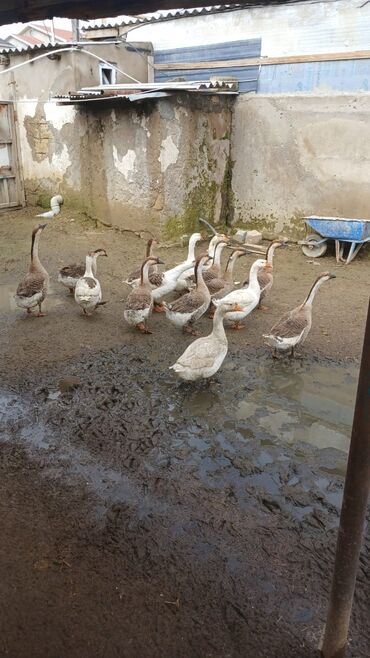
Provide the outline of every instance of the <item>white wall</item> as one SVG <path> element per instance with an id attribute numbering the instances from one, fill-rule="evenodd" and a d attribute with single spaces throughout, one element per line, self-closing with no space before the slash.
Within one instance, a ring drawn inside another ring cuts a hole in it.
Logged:
<path id="1" fill-rule="evenodd" d="M 143 25 L 129 32 L 127 41 L 151 41 L 155 50 L 178 48 L 262 37 L 262 55 L 273 57 L 290 55 L 350 51 L 370 48 L 370 3 L 360 9 L 361 0 L 345 0 L 329 1 L 314 3 L 303 2 L 292 5 L 274 6 L 190 17 Z"/>

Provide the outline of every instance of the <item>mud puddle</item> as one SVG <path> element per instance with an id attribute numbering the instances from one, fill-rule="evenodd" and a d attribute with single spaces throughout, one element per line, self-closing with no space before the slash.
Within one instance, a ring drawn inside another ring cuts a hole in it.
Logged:
<path id="1" fill-rule="evenodd" d="M 126 357 L 123 350 L 102 353 L 91 362 L 77 366 L 73 376 L 42 389 L 43 403 L 39 399 L 36 408 L 20 398 L 4 396 L 2 425 L 11 430 L 8 438 L 26 445 L 28 452 L 41 450 L 50 473 L 82 479 L 106 506 L 114 502 L 129 502 L 141 508 L 145 494 L 144 508 L 161 508 L 163 502 L 156 485 L 147 484 L 165 478 L 167 489 L 177 491 L 182 477 L 190 478 L 194 485 L 228 497 L 244 510 L 260 501 L 270 511 L 280 512 L 297 520 L 308 519 L 315 525 L 314 517 L 325 515 L 326 527 L 336 525 L 342 497 L 342 477 L 345 471 L 357 380 L 357 369 L 353 366 L 324 365 L 311 362 L 249 359 L 240 367 L 240 358 L 227 360 L 216 383 L 189 385 L 180 383 L 152 357 L 152 367 L 143 368 L 142 359 Z M 75 381 L 77 387 L 65 392 L 60 382 Z"/>

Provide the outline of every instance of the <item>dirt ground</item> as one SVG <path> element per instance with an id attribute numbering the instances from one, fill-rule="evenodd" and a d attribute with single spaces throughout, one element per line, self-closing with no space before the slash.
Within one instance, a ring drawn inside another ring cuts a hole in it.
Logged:
<path id="1" fill-rule="evenodd" d="M 25 658 L 316 658 L 324 624 L 334 555 L 346 454 L 329 448 L 321 451 L 309 443 L 277 441 L 260 411 L 264 403 L 275 404 L 274 419 L 283 417 L 282 436 L 286 430 L 286 414 L 300 411 L 291 401 L 280 409 L 286 377 L 294 390 L 303 375 L 309 379 L 323 369 L 322 393 L 333 381 L 344 395 L 353 382 L 361 351 L 370 284 L 369 252 L 364 250 L 349 267 L 337 266 L 332 252 L 317 261 L 309 261 L 296 246 L 276 251 L 273 290 L 268 300 L 270 311 L 253 313 L 242 332 L 229 332 L 229 353 L 215 383 L 192 386 L 179 383 L 168 369 L 193 338 L 183 336 L 158 313 L 150 320 L 153 335 L 143 336 L 124 325 L 123 300 L 129 291 L 122 281 L 143 256 L 146 238 L 96 226 L 76 213 L 65 211 L 47 225 L 40 242 L 40 258 L 52 277 L 45 318 L 29 318 L 12 303 L 12 294 L 28 266 L 31 231 L 36 222 L 34 208 L 0 214 L 1 261 L 0 268 L 1 375 L 0 406 L 1 459 L 0 500 L 2 531 L 0 538 L 0 656 Z M 273 363 L 261 336 L 285 310 L 301 302 L 315 277 L 327 269 L 338 276 L 323 286 L 315 300 L 313 326 L 300 358 L 294 363 Z M 57 269 L 99 247 L 106 248 L 109 257 L 98 262 L 103 297 L 109 302 L 90 318 L 84 317 L 72 298 L 57 282 Z M 368 530 L 359 570 L 348 655 L 352 658 L 370 658 L 369 599 L 370 534 Z M 183 259 L 186 249 L 163 247 L 157 251 L 168 267 Z M 241 420 L 236 411 L 261 389 L 258 409 Z M 244 281 L 254 255 L 240 260 L 235 279 Z M 205 333 L 211 328 L 207 317 L 199 323 Z"/>

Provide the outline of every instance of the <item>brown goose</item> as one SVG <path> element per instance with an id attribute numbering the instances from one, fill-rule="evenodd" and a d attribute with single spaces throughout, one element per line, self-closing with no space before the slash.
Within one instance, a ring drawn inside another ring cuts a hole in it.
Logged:
<path id="1" fill-rule="evenodd" d="M 85 270 L 85 264 L 81 263 L 73 263 L 62 268 L 59 272 L 58 277 L 58 281 L 63 285 L 68 288 L 71 294 L 73 294 L 77 282 L 80 278 L 84 276 Z M 92 260 L 92 272 L 95 277 L 97 273 L 97 258 L 100 256 L 107 256 L 106 250 L 102 249 L 98 249 L 90 253 Z"/>
<path id="2" fill-rule="evenodd" d="M 305 341 L 312 325 L 312 305 L 317 291 L 324 282 L 337 277 L 329 272 L 323 272 L 316 280 L 311 288 L 309 293 L 303 303 L 303 304 L 284 314 L 272 328 L 269 334 L 263 336 L 266 340 L 267 345 L 273 348 L 273 356 L 276 357 L 278 351 L 284 352 L 290 350 L 291 356 L 294 356 L 294 349 Z"/>
<path id="3" fill-rule="evenodd" d="M 260 299 L 259 304 L 257 308 L 264 311 L 269 309 L 269 307 L 262 304 L 262 300 L 271 289 L 273 284 L 273 258 L 275 249 L 279 247 L 283 247 L 287 246 L 282 240 L 276 240 L 271 242 L 267 250 L 266 254 L 266 258 L 267 262 L 271 265 L 270 269 L 261 268 L 258 274 L 258 281 L 260 285 L 261 291 Z"/>
<path id="4" fill-rule="evenodd" d="M 233 274 L 235 264 L 238 258 L 247 254 L 246 250 L 239 250 L 237 249 L 232 252 L 227 262 L 225 270 L 223 276 L 219 278 L 217 277 L 211 280 L 208 284 L 208 288 L 211 294 L 212 299 L 216 299 L 219 300 L 232 291 L 234 287 Z"/>
<path id="5" fill-rule="evenodd" d="M 131 272 L 125 281 L 123 282 L 134 287 L 139 285 L 141 280 L 141 271 L 142 265 L 140 267 Z M 146 254 L 145 258 L 150 258 L 154 257 L 154 249 L 158 243 L 156 239 L 152 238 L 148 240 L 146 250 Z M 157 268 L 156 265 L 151 265 L 149 269 L 149 279 L 150 275 L 157 272 Z M 160 285 L 155 283 L 155 279 L 153 282 L 154 285 Z"/>
<path id="6" fill-rule="evenodd" d="M 28 314 L 32 314 L 32 308 L 38 306 L 39 310 L 36 316 L 39 317 L 45 315 L 41 310 L 41 305 L 44 300 L 47 293 L 49 281 L 49 276 L 46 270 L 40 262 L 38 254 L 38 249 L 40 236 L 47 224 L 41 224 L 32 231 L 31 255 L 31 261 L 28 273 L 19 284 L 15 296 L 15 300 L 18 307 L 26 309 Z"/>
<path id="7" fill-rule="evenodd" d="M 164 303 L 165 313 L 170 322 L 176 326 L 193 335 L 200 335 L 193 328 L 193 324 L 202 317 L 209 307 L 211 296 L 203 278 L 203 266 L 210 259 L 206 253 L 197 258 L 195 266 L 195 276 L 196 288 L 171 303 Z"/>
<path id="8" fill-rule="evenodd" d="M 141 267 L 140 285 L 132 290 L 126 300 L 124 314 L 124 318 L 129 325 L 137 328 L 143 333 L 152 333 L 147 326 L 147 321 L 151 314 L 153 306 L 153 294 L 152 287 L 149 280 L 149 269 L 151 265 L 164 264 L 163 261 L 155 257 L 146 258 Z"/>

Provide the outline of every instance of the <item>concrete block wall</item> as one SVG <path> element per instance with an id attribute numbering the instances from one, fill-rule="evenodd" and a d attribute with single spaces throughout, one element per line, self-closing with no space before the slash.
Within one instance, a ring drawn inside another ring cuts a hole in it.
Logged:
<path id="1" fill-rule="evenodd" d="M 259 95 L 238 97 L 234 108 L 231 158 L 233 163 L 232 178 L 232 194 L 234 210 L 234 222 L 250 228 L 258 228 L 269 234 L 283 233 L 297 237 L 303 230 L 302 216 L 312 214 L 370 219 L 370 153 L 366 137 L 370 123 L 370 93 L 337 95 Z"/>

